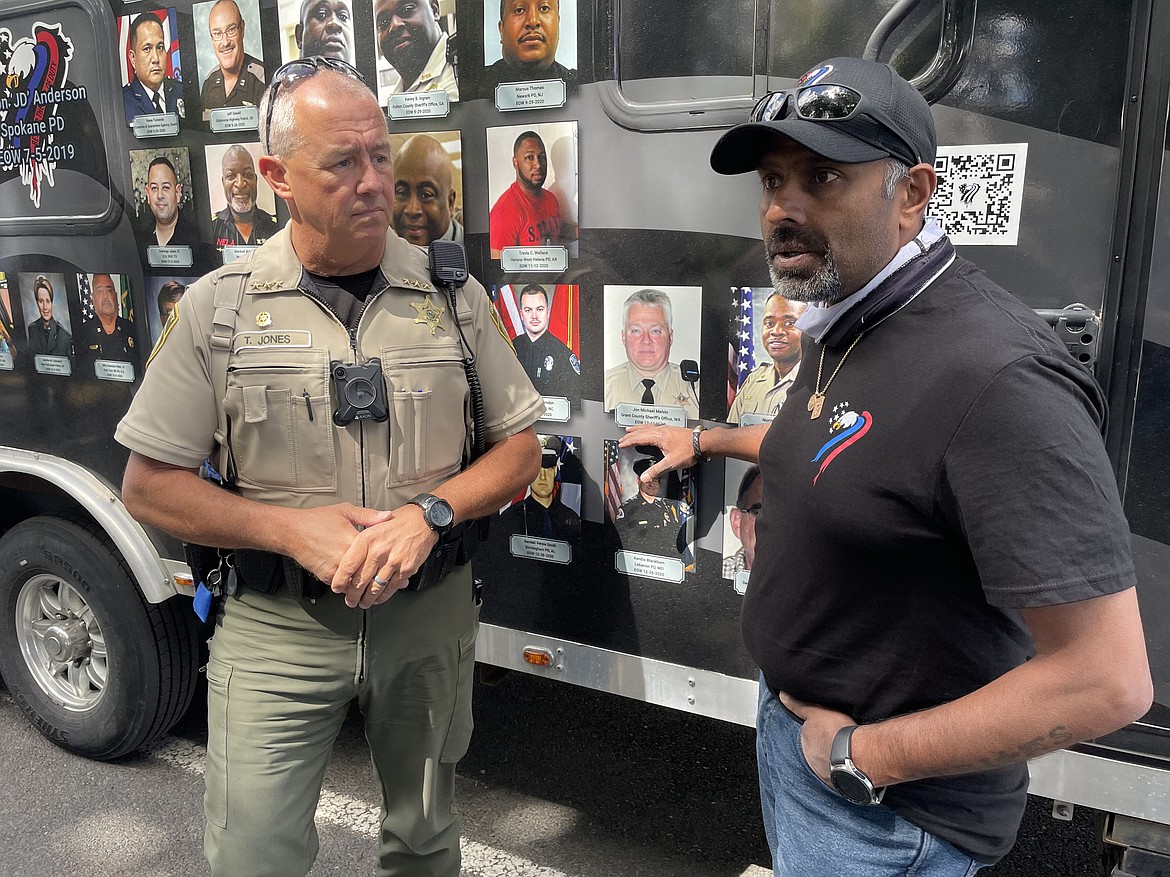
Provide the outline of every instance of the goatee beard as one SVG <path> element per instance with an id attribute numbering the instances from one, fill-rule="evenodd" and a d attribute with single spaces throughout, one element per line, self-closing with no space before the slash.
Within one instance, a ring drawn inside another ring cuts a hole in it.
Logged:
<path id="1" fill-rule="evenodd" d="M 791 301 L 822 304 L 835 302 L 842 297 L 842 286 L 837 266 L 830 251 L 826 251 L 822 257 L 822 264 L 810 275 L 791 273 L 780 274 L 770 258 L 767 264 L 773 287 L 783 297 Z"/>
<path id="2" fill-rule="evenodd" d="M 812 231 L 792 228 L 782 228 L 776 230 L 765 243 L 766 261 L 774 289 L 787 300 L 809 303 L 831 303 L 841 298 L 842 288 L 839 271 L 827 242 L 819 235 Z M 821 256 L 821 265 L 809 275 L 803 272 L 781 272 L 776 269 L 772 256 L 790 249 L 796 249 Z"/>

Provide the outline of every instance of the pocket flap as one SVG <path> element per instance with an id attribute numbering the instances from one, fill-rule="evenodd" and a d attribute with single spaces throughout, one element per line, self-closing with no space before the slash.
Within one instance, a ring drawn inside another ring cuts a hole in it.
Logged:
<path id="1" fill-rule="evenodd" d="M 244 386 L 243 390 L 244 418 L 246 423 L 258 423 L 268 420 L 267 386 Z"/>

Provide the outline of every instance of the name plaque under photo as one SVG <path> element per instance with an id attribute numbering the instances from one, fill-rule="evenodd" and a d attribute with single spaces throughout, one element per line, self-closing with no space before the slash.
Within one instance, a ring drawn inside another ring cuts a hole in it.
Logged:
<path id="1" fill-rule="evenodd" d="M 563 107 L 566 101 L 567 88 L 563 79 L 513 83 L 504 83 L 497 86 L 495 92 L 495 104 L 497 109 L 502 112 Z"/>
<path id="2" fill-rule="evenodd" d="M 135 137 L 139 139 L 147 139 L 178 135 L 180 123 L 178 113 L 163 113 L 161 114 L 145 114 L 137 116 L 133 119 L 131 126 Z"/>
<path id="3" fill-rule="evenodd" d="M 249 245 L 236 245 L 234 246 L 224 246 L 222 253 L 224 266 L 229 264 L 259 248 L 257 246 Z"/>
<path id="4" fill-rule="evenodd" d="M 735 573 L 733 581 L 733 587 L 736 593 L 742 596 L 746 594 L 747 589 L 750 576 L 750 571 L 746 570 L 741 570 Z"/>
<path id="5" fill-rule="evenodd" d="M 775 414 L 751 412 L 745 412 L 739 417 L 739 426 L 749 426 L 767 423 L 771 423 L 775 419 Z"/>
<path id="6" fill-rule="evenodd" d="M 500 265 L 504 272 L 562 272 L 568 269 L 568 248 L 564 246 L 536 246 L 532 247 L 506 247 L 501 250 Z"/>
<path id="7" fill-rule="evenodd" d="M 633 426 L 645 424 L 678 426 L 685 427 L 687 423 L 687 417 L 685 409 L 681 407 L 648 405 L 633 403 L 619 403 L 614 410 L 615 423 L 621 426 Z"/>
<path id="8" fill-rule="evenodd" d="M 615 553 L 615 570 L 625 574 L 675 583 L 684 582 L 685 568 L 682 559 L 641 553 L 636 551 L 620 550 Z"/>
<path id="9" fill-rule="evenodd" d="M 543 396 L 542 398 L 544 403 L 545 409 L 541 419 L 560 422 L 567 422 L 571 416 L 571 408 L 569 400 L 564 397 Z"/>
<path id="10" fill-rule="evenodd" d="M 100 380 L 105 380 L 132 383 L 135 376 L 133 366 L 128 362 L 98 359 L 94 362 L 95 376 Z"/>
<path id="11" fill-rule="evenodd" d="M 193 264 L 193 257 L 191 247 L 186 245 L 165 246 L 151 245 L 147 247 L 147 262 L 150 267 L 183 268 L 190 268 Z"/>
<path id="12" fill-rule="evenodd" d="M 510 536 L 509 545 L 510 552 L 513 556 L 560 564 L 569 564 L 572 560 L 572 550 L 570 545 L 564 541 L 528 536 L 521 534 L 514 534 Z"/>
<path id="13" fill-rule="evenodd" d="M 0 353 L 0 370 L 14 370 L 14 358 L 11 352 Z"/>
<path id="14" fill-rule="evenodd" d="M 34 357 L 34 366 L 37 373 L 46 374 L 68 376 L 72 375 L 72 365 L 69 357 L 37 354 Z"/>
<path id="15" fill-rule="evenodd" d="M 217 133 L 250 130 L 257 130 L 259 126 L 259 108 L 255 106 L 247 106 L 243 107 L 229 107 L 214 109 L 209 112 L 209 120 L 211 131 Z"/>
<path id="16" fill-rule="evenodd" d="M 443 118 L 450 114 L 450 97 L 446 91 L 437 90 L 435 91 L 391 95 L 387 101 L 387 115 L 392 120 L 399 120 L 421 118 Z"/>

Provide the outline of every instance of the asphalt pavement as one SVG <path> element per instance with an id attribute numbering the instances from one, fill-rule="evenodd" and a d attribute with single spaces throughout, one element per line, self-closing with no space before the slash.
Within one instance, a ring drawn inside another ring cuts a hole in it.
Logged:
<path id="1" fill-rule="evenodd" d="M 751 730 L 520 674 L 511 674 L 498 685 L 476 687 L 476 731 L 469 754 L 459 766 L 458 799 L 464 818 L 464 877 L 765 877 L 768 855 L 760 825 Z M 159 877 L 207 875 L 201 851 L 201 779 L 205 723 L 198 707 L 151 750 L 113 763 L 95 763 L 63 752 L 36 733 L 0 686 L 0 736 L 6 752 L 0 762 L 0 822 L 6 836 L 0 860 L 1 877 Z M 356 711 L 342 730 L 317 816 L 323 846 L 312 875 L 373 874 L 377 795 Z M 1095 877 L 1099 872 L 1092 811 L 1077 808 L 1071 823 L 1051 819 L 1051 802 L 1032 798 L 1018 847 L 997 867 L 980 872 L 991 877 Z"/>

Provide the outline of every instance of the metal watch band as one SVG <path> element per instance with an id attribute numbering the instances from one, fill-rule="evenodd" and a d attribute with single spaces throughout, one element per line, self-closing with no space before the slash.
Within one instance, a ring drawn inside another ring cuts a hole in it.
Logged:
<path id="1" fill-rule="evenodd" d="M 706 455 L 702 452 L 700 444 L 700 434 L 708 428 L 702 425 L 697 425 L 692 431 L 692 448 L 695 459 L 702 462 L 710 462 L 711 458 L 710 455 Z"/>

